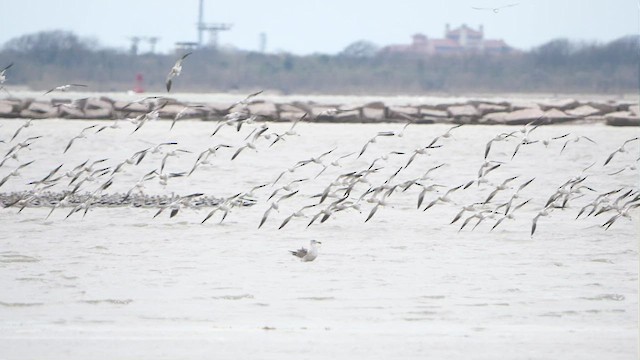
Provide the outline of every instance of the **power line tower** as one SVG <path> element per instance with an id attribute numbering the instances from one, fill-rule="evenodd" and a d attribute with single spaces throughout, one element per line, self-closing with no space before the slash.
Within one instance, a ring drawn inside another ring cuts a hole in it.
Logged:
<path id="1" fill-rule="evenodd" d="M 218 47 L 219 32 L 223 31 L 227 31 L 231 29 L 232 25 L 231 24 L 215 23 L 210 24 L 205 24 L 203 30 L 208 31 L 209 33 L 209 39 L 208 46 L 214 48 Z"/>
<path id="2" fill-rule="evenodd" d="M 141 37 L 137 36 L 133 36 L 128 38 L 131 42 L 130 50 L 130 54 L 135 56 L 136 55 L 138 54 L 139 46 L 139 44 L 142 39 Z"/>
<path id="3" fill-rule="evenodd" d="M 155 53 L 155 49 L 158 41 L 159 41 L 160 38 L 155 36 L 150 36 L 152 37 L 147 37 L 146 39 L 148 42 L 150 46 L 150 53 Z"/>
<path id="4" fill-rule="evenodd" d="M 199 7 L 197 28 L 198 34 L 198 47 L 204 47 L 203 36 L 204 32 L 209 32 L 209 41 L 208 46 L 215 48 L 217 48 L 218 44 L 219 33 L 222 31 L 227 31 L 231 29 L 232 25 L 223 23 L 204 23 L 204 0 L 199 0 Z"/>

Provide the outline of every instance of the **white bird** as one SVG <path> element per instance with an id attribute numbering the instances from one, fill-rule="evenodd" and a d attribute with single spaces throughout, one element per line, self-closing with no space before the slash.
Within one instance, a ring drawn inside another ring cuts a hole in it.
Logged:
<path id="1" fill-rule="evenodd" d="M 191 170 L 187 176 L 191 175 L 195 170 L 198 166 L 203 165 L 210 164 L 209 158 L 211 155 L 215 156 L 217 152 L 220 148 L 230 148 L 233 146 L 222 144 L 218 144 L 218 145 L 210 147 L 202 152 L 200 153 L 193 166 Z"/>
<path id="2" fill-rule="evenodd" d="M 618 210 L 618 213 L 616 214 L 601 226 L 606 228 L 604 229 L 606 230 L 612 226 L 615 221 L 621 217 L 624 217 L 630 219 L 628 220 L 632 220 L 631 215 L 629 212 L 632 208 L 636 208 L 640 206 L 640 203 L 637 203 L 633 204 L 629 204 L 623 207 L 622 209 Z"/>
<path id="3" fill-rule="evenodd" d="M 282 196 L 275 201 L 270 204 L 268 209 L 265 212 L 258 226 L 259 229 L 266 221 L 271 210 L 274 210 L 279 211 L 279 205 L 280 201 L 290 198 L 299 192 L 297 190 L 287 194 L 286 194 Z"/>
<path id="4" fill-rule="evenodd" d="M 176 149 L 169 151 L 165 154 L 161 163 L 160 172 L 161 173 L 162 173 L 165 166 L 166 162 L 169 157 L 178 157 L 183 153 L 190 153 L 192 152 L 187 150 L 181 149 Z"/>
<path id="5" fill-rule="evenodd" d="M 481 11 L 488 10 L 492 11 L 492 12 L 497 14 L 502 9 L 519 5 L 519 3 L 511 3 L 513 4 L 509 4 L 496 7 L 472 7 L 472 9 Z"/>
<path id="6" fill-rule="evenodd" d="M 359 154 L 356 158 L 360 158 L 366 150 L 368 148 L 369 144 L 376 143 L 377 138 L 381 136 L 394 136 L 394 132 L 378 132 L 375 136 L 368 140 L 362 148 Z"/>
<path id="7" fill-rule="evenodd" d="M 413 153 L 407 162 L 407 164 L 403 167 L 406 168 L 413 162 L 417 155 L 429 155 L 428 152 L 429 149 L 432 149 L 441 147 L 443 145 L 433 145 L 433 141 L 430 145 L 413 150 Z"/>
<path id="8" fill-rule="evenodd" d="M 502 133 L 497 135 L 487 143 L 485 149 L 484 158 L 486 159 L 489 153 L 493 142 L 504 141 L 508 140 L 511 137 L 515 137 L 514 134 L 518 131 L 513 131 L 515 132 L 507 133 Z"/>
<path id="9" fill-rule="evenodd" d="M 495 213 L 491 210 L 480 210 L 475 213 L 466 219 L 463 223 L 461 227 L 458 231 L 462 231 L 470 221 L 474 219 L 478 219 L 477 223 L 476 223 L 472 229 L 472 231 L 482 222 L 486 219 L 491 219 L 495 218 Z"/>
<path id="10" fill-rule="evenodd" d="M 584 139 L 594 144 L 596 144 L 596 142 L 589 138 L 585 136 L 575 136 L 575 137 L 566 141 L 563 146 L 560 152 L 561 153 L 563 152 L 566 147 L 570 142 L 574 142 L 575 143 L 581 140 L 582 139 Z"/>
<path id="11" fill-rule="evenodd" d="M 308 250 L 303 247 L 299 249 L 294 251 L 290 251 L 291 254 L 299 258 L 304 262 L 308 262 L 312 261 L 316 259 L 318 255 L 318 250 L 316 246 L 316 244 L 320 244 L 322 243 L 315 240 L 311 240 L 310 243 L 309 248 Z"/>
<path id="12" fill-rule="evenodd" d="M 11 136 L 10 142 L 14 140 L 21 131 L 23 129 L 32 126 L 32 120 L 34 119 L 28 119 L 18 128 L 12 137 Z"/>
<path id="13" fill-rule="evenodd" d="M 307 217 L 307 215 L 303 212 L 308 208 L 309 208 L 317 206 L 319 204 L 312 204 L 310 205 L 304 206 L 304 207 L 292 213 L 291 215 L 284 219 L 284 220 L 281 224 L 278 229 L 281 229 L 286 225 L 295 217 Z"/>
<path id="14" fill-rule="evenodd" d="M 544 208 L 540 211 L 538 213 L 532 220 L 531 236 L 532 238 L 534 234 L 537 227 L 537 222 L 540 217 L 548 216 L 550 213 L 554 208 L 552 205 L 549 205 Z"/>
<path id="15" fill-rule="evenodd" d="M 447 139 L 452 137 L 451 131 L 462 126 L 463 126 L 463 124 L 459 124 L 452 127 L 451 127 L 443 134 L 434 138 L 432 141 L 427 147 L 430 147 L 434 145 L 439 139 L 444 138 L 442 139 Z"/>
<path id="16" fill-rule="evenodd" d="M 255 92 L 248 95 L 242 100 L 239 101 L 233 104 L 226 109 L 227 112 L 231 111 L 233 108 L 239 105 L 244 109 L 246 109 L 250 103 L 250 100 L 255 97 L 261 94 L 265 90 L 262 90 Z"/>
<path id="17" fill-rule="evenodd" d="M 257 152 L 259 152 L 258 151 L 255 145 L 251 142 L 246 142 L 245 145 L 242 146 L 238 148 L 234 154 L 232 155 L 231 160 L 233 160 L 246 148 L 252 149 Z"/>
<path id="18" fill-rule="evenodd" d="M 225 199 L 219 204 L 215 206 L 213 210 L 210 211 L 200 224 L 202 224 L 210 218 L 218 211 L 222 211 L 223 215 L 220 221 L 221 224 L 231 210 L 236 204 L 235 200 L 243 193 L 239 193 Z"/>
<path id="19" fill-rule="evenodd" d="M 68 90 L 73 87 L 87 87 L 87 85 L 81 84 L 66 84 L 64 85 L 58 86 L 48 90 L 42 95 L 46 95 L 54 91 L 61 91 L 63 92 Z"/>
<path id="20" fill-rule="evenodd" d="M 177 60 L 171 69 L 166 79 L 166 86 L 167 92 L 169 92 L 171 88 L 173 79 L 181 74 L 182 68 L 182 63 L 186 57 L 188 57 L 193 52 L 189 52 L 185 54 L 181 57 L 181 58 Z"/>
<path id="21" fill-rule="evenodd" d="M 79 139 L 83 139 L 87 137 L 86 131 L 90 129 L 94 128 L 98 125 L 93 125 L 89 126 L 82 129 L 80 134 L 72 138 L 67 145 L 64 150 L 63 153 L 66 153 L 75 141 L 75 140 Z"/>
<path id="22" fill-rule="evenodd" d="M 530 201 L 532 200 L 530 199 L 519 204 L 512 208 L 507 208 L 507 211 L 504 216 L 497 220 L 495 224 L 493 226 L 490 231 L 494 230 L 500 223 L 506 219 L 514 220 L 515 218 L 513 215 L 514 212 L 522 207 Z M 511 210 L 510 212 L 508 211 Z"/>
<path id="23" fill-rule="evenodd" d="M 187 110 L 197 108 L 205 108 L 205 106 L 203 105 L 187 105 L 176 114 L 172 122 L 169 130 L 173 130 L 172 129 L 177 121 L 185 116 Z"/>
<path id="24" fill-rule="evenodd" d="M 556 140 L 564 138 L 570 135 L 570 133 L 566 133 L 566 134 L 560 136 L 548 138 L 541 141 L 545 148 L 548 147 L 553 140 Z"/>
<path id="25" fill-rule="evenodd" d="M 438 201 L 443 202 L 452 202 L 452 201 L 449 196 L 451 193 L 461 188 L 464 185 L 460 185 L 455 187 L 448 190 L 445 194 L 440 196 L 434 200 L 423 209 L 423 211 L 425 211 L 437 203 Z"/>
<path id="26" fill-rule="evenodd" d="M 35 161 L 29 161 L 31 162 L 24 163 L 20 165 L 12 171 L 1 180 L 0 181 L 0 187 L 6 183 L 10 177 L 15 176 L 19 176 L 19 170 L 33 163 Z"/>
<path id="27" fill-rule="evenodd" d="M 624 153 L 628 150 L 625 149 L 625 146 L 629 143 L 640 139 L 640 137 L 636 137 L 625 141 L 622 146 L 621 146 L 612 153 L 609 156 L 605 162 L 603 166 L 606 166 L 613 158 L 617 153 Z"/>
<path id="28" fill-rule="evenodd" d="M 517 176 L 513 176 L 515 177 L 508 178 L 504 180 L 501 184 L 495 185 L 495 189 L 492 191 L 484 202 L 484 204 L 486 204 L 500 191 L 502 191 L 508 188 L 507 184 L 512 181 L 519 177 Z M 530 182 L 530 181 L 526 183 L 523 187 L 529 184 Z M 517 190 L 520 191 L 521 189 Z"/>
<path id="29" fill-rule="evenodd" d="M 5 67 L 1 70 L 0 71 L 0 85 L 4 83 L 6 80 L 6 71 L 13 66 L 13 63 L 10 63 L 9 65 Z"/>

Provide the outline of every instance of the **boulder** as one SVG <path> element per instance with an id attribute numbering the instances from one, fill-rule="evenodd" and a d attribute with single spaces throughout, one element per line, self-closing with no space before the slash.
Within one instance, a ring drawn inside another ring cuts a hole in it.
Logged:
<path id="1" fill-rule="evenodd" d="M 314 106 L 311 110 L 309 114 L 312 118 L 327 116 L 333 116 L 337 114 L 339 112 L 336 107 L 328 106 Z M 301 112 L 301 110 L 297 108 L 296 112 Z"/>
<path id="2" fill-rule="evenodd" d="M 100 109 L 104 108 L 108 109 L 113 110 L 114 106 L 115 105 L 111 102 L 106 101 L 101 98 L 88 98 L 85 103 L 83 107 L 85 109 Z"/>
<path id="3" fill-rule="evenodd" d="M 447 108 L 447 112 L 449 116 L 455 119 L 459 119 L 464 117 L 467 118 L 475 118 L 478 114 L 478 112 L 474 106 L 470 105 L 463 105 L 459 106 L 451 106 Z"/>
<path id="4" fill-rule="evenodd" d="M 478 123 L 483 124 L 505 124 L 507 116 L 511 114 L 512 113 L 504 111 L 502 112 L 496 112 L 488 113 L 478 120 Z"/>
<path id="5" fill-rule="evenodd" d="M 562 111 L 558 109 L 553 108 L 546 111 L 545 112 L 544 120 L 546 124 L 553 124 L 566 122 L 571 121 L 576 119 L 576 117 L 575 116 L 571 116 Z"/>
<path id="6" fill-rule="evenodd" d="M 362 119 L 363 120 L 367 120 L 372 121 L 370 120 L 379 121 L 385 120 L 388 118 L 387 113 L 387 108 L 385 107 L 380 108 L 378 107 L 364 107 L 359 115 Z"/>
<path id="7" fill-rule="evenodd" d="M 220 115 L 224 115 L 227 114 L 229 109 L 233 104 L 229 103 L 207 103 L 206 105 L 210 110 L 216 114 Z"/>
<path id="8" fill-rule="evenodd" d="M 29 109 L 24 109 L 19 112 L 19 116 L 17 117 L 24 118 L 43 119 L 48 118 L 52 118 L 57 117 L 57 112 L 51 113 L 52 114 L 33 111 Z"/>
<path id="9" fill-rule="evenodd" d="M 291 112 L 283 111 L 285 112 L 280 112 L 279 115 L 278 119 L 281 121 L 294 121 L 299 119 L 306 113 L 301 111 Z"/>
<path id="10" fill-rule="evenodd" d="M 373 101 L 375 102 L 370 102 L 363 105 L 363 107 L 375 109 L 385 109 L 386 107 L 385 103 L 381 101 Z"/>
<path id="11" fill-rule="evenodd" d="M 304 106 L 304 107 L 293 105 L 288 103 L 284 103 L 282 104 L 277 104 L 276 106 L 279 112 L 308 112 L 309 108 L 310 107 Z M 314 107 L 310 109 L 313 111 Z"/>
<path id="12" fill-rule="evenodd" d="M 64 118 L 77 119 L 81 119 L 85 117 L 85 113 L 80 109 L 74 106 L 67 106 L 63 105 L 58 107 L 59 109 L 59 117 Z"/>
<path id="13" fill-rule="evenodd" d="M 405 106 L 395 106 L 388 108 L 388 117 L 390 118 L 402 120 L 408 120 L 409 118 L 416 119 L 419 117 L 419 110 L 417 107 Z"/>
<path id="14" fill-rule="evenodd" d="M 462 102 L 452 102 L 450 103 L 444 103 L 438 104 L 431 106 L 426 106 L 437 110 L 444 110 L 446 111 L 449 107 L 458 106 L 465 106 L 469 104 Z"/>
<path id="15" fill-rule="evenodd" d="M 555 99 L 539 102 L 540 108 L 545 111 L 549 110 L 553 108 L 558 109 L 563 111 L 576 108 L 580 105 L 577 100 L 573 99 Z"/>
<path id="16" fill-rule="evenodd" d="M 131 103 L 133 102 L 121 101 L 116 101 L 114 104 L 114 108 L 119 111 L 137 113 L 147 112 L 151 110 L 151 104 L 147 102 L 141 103 L 137 102 Z"/>
<path id="17" fill-rule="evenodd" d="M 636 115 L 629 111 L 621 111 L 617 112 L 610 113 L 605 115 L 606 123 L 607 125 L 618 126 L 640 126 L 640 116 Z"/>
<path id="18" fill-rule="evenodd" d="M 490 113 L 500 112 L 504 112 L 508 109 L 507 105 L 502 105 L 486 103 L 479 103 L 476 107 L 479 116 L 483 116 Z"/>
<path id="19" fill-rule="evenodd" d="M 309 113 L 310 113 L 312 106 L 314 106 L 314 103 L 310 102 L 294 101 L 290 105 L 298 109 L 298 110 L 295 111 L 303 111 Z"/>
<path id="20" fill-rule="evenodd" d="M 32 111 L 33 112 L 45 115 L 45 117 L 53 117 L 57 116 L 58 112 L 58 109 L 50 103 L 40 102 L 32 102 L 29 106 L 28 110 Z"/>
<path id="21" fill-rule="evenodd" d="M 18 114 L 18 112 L 16 108 L 11 102 L 5 101 L 0 101 L 0 117 L 13 117 Z"/>
<path id="22" fill-rule="evenodd" d="M 613 102 L 605 102 L 591 101 L 584 104 L 594 108 L 595 108 L 601 111 L 601 113 L 609 113 L 617 111 L 617 105 Z"/>
<path id="23" fill-rule="evenodd" d="M 545 112 L 538 108 L 529 108 L 527 109 L 519 110 L 511 112 L 506 115 L 504 120 L 506 124 L 511 125 L 522 125 L 530 123 L 532 121 L 543 118 L 546 115 Z"/>
<path id="24" fill-rule="evenodd" d="M 508 101 L 501 100 L 503 101 L 495 100 L 490 100 L 484 99 L 486 100 L 471 100 L 467 101 L 467 105 L 468 104 L 475 106 L 476 108 L 482 104 L 484 104 L 494 106 L 501 106 L 505 108 L 511 105 Z"/>
<path id="25" fill-rule="evenodd" d="M 98 108 L 94 109 L 86 109 L 84 112 L 84 118 L 89 119 L 110 119 L 114 117 L 113 111 L 112 109 L 104 108 Z"/>
<path id="26" fill-rule="evenodd" d="M 275 104 L 271 102 L 263 102 L 259 103 L 254 103 L 248 106 L 251 114 L 269 117 L 274 118 L 278 116 L 278 110 Z"/>
<path id="27" fill-rule="evenodd" d="M 602 111 L 596 108 L 589 105 L 582 105 L 578 107 L 573 109 L 571 109 L 566 111 L 566 114 L 579 118 L 582 118 L 590 116 L 598 115 L 602 114 Z"/>
<path id="28" fill-rule="evenodd" d="M 420 114 L 422 118 L 438 118 L 445 119 L 449 118 L 449 115 L 447 111 L 433 109 L 427 108 L 420 108 Z"/>
<path id="29" fill-rule="evenodd" d="M 540 108 L 539 104 L 536 103 L 532 101 L 520 100 L 514 100 L 510 105 L 509 107 L 509 111 L 513 112 L 514 111 L 525 110 L 527 109 Z"/>
<path id="30" fill-rule="evenodd" d="M 358 110 L 352 110 L 348 111 L 343 111 L 337 114 L 335 118 L 337 122 L 358 122 L 362 121 L 362 117 L 360 111 Z"/>

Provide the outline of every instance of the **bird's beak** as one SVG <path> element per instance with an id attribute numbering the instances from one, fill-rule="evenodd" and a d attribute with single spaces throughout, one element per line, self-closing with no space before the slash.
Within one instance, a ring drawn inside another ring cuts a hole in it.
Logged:
<path id="1" fill-rule="evenodd" d="M 323 244 L 321 242 L 317 241 L 316 240 L 316 244 Z"/>

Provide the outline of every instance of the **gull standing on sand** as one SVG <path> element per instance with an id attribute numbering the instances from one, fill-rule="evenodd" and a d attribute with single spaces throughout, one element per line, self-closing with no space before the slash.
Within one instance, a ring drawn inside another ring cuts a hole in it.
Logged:
<path id="1" fill-rule="evenodd" d="M 188 57 L 193 52 L 188 52 L 175 62 L 168 75 L 166 81 L 166 86 L 167 92 L 170 92 L 171 87 L 173 78 L 174 78 L 180 75 L 182 70 L 182 63 L 186 57 Z"/>
<path id="2" fill-rule="evenodd" d="M 318 255 L 318 250 L 315 244 L 321 244 L 321 242 L 314 240 L 310 240 L 309 250 L 303 247 L 299 249 L 294 251 L 290 251 L 291 254 L 299 258 L 304 262 L 308 262 L 312 261 L 316 259 Z"/>

